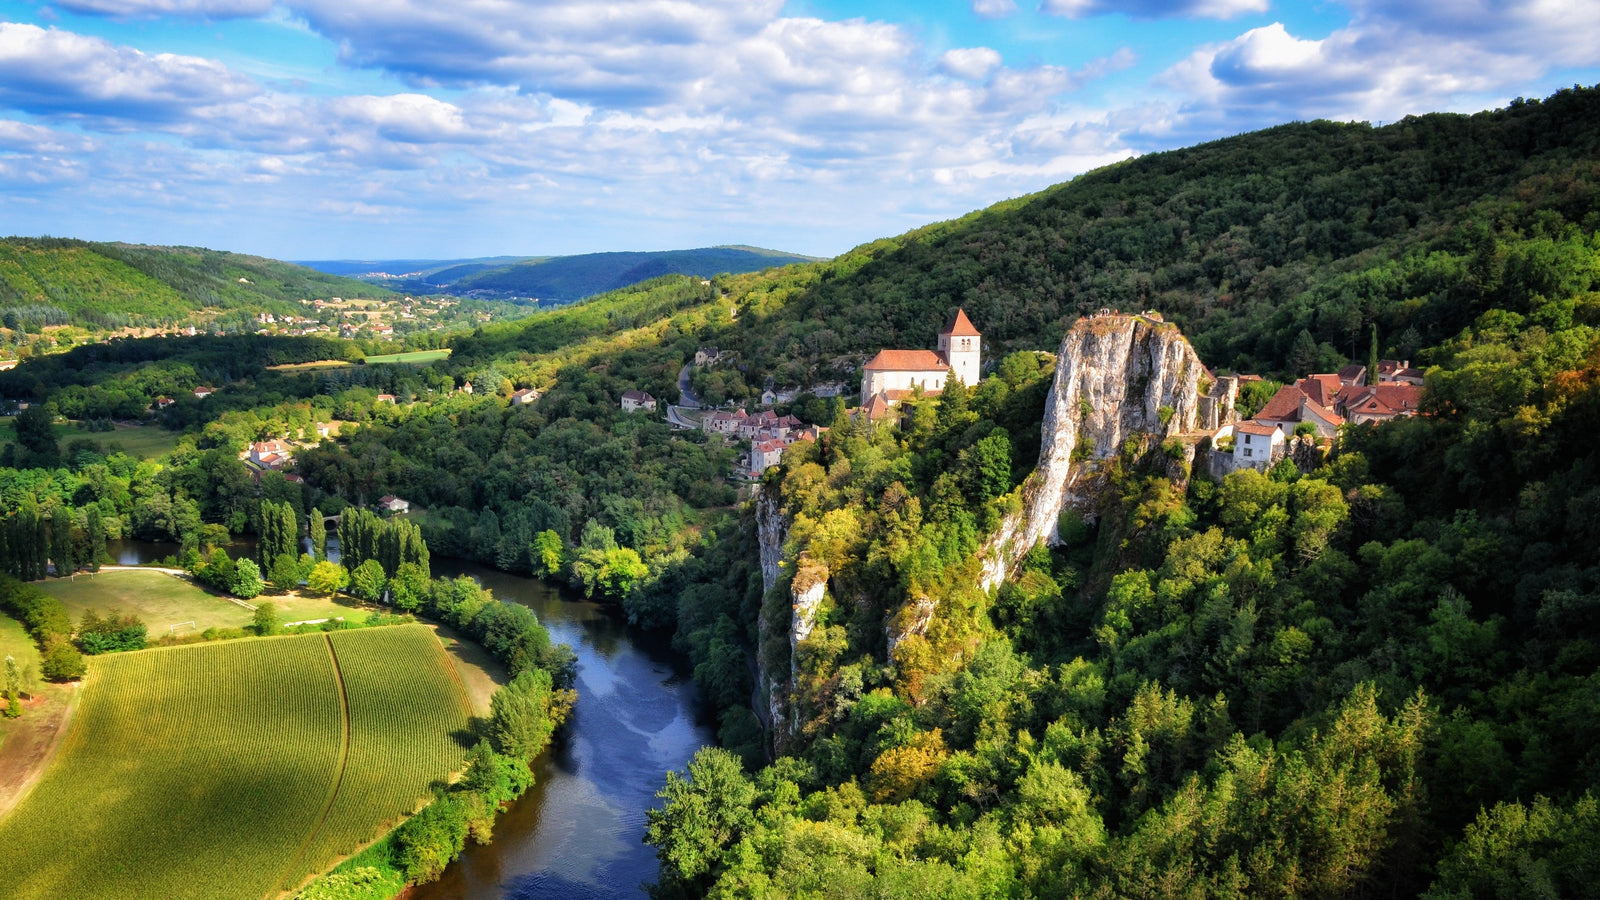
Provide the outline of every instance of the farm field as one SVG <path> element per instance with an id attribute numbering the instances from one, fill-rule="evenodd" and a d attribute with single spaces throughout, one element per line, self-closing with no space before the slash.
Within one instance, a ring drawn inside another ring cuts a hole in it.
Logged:
<path id="1" fill-rule="evenodd" d="M 117 426 L 110 432 L 90 431 L 77 424 L 55 425 L 55 432 L 60 446 L 64 451 L 70 442 L 81 438 L 91 440 L 109 450 L 121 450 L 137 458 L 154 459 L 167 453 L 176 447 L 183 435 L 181 432 L 170 431 L 153 425 L 131 426 Z M 11 421 L 5 421 L 0 427 L 0 448 L 16 440 L 14 425 Z"/>
<path id="2" fill-rule="evenodd" d="M 167 635 L 174 624 L 194 622 L 193 631 L 202 631 L 209 627 L 234 628 L 251 624 L 252 611 L 179 577 L 154 570 L 113 570 L 92 574 L 81 573 L 70 579 L 50 579 L 39 586 L 61 601 L 76 622 L 88 608 L 104 613 L 113 608 L 138 615 L 145 623 L 151 640 Z M 280 623 L 340 617 L 364 618 L 369 611 L 348 598 L 335 599 L 303 592 L 292 596 L 266 593 L 248 602 L 257 605 L 264 602 L 274 603 Z"/>
<path id="3" fill-rule="evenodd" d="M 467 750 L 456 738 L 467 727 L 469 710 L 465 694 L 437 639 L 425 626 L 397 626 L 351 632 L 242 640 L 111 655 L 92 659 L 80 703 L 60 751 L 35 788 L 0 826 L 0 845 L 8 848 L 7 896 L 23 900 L 50 898 L 262 898 L 290 888 L 372 838 L 427 796 L 430 786 L 458 768 Z"/>
<path id="4" fill-rule="evenodd" d="M 419 351 L 371 356 L 366 357 L 366 363 L 371 364 L 400 363 L 422 365 L 446 358 L 451 354 L 451 349 L 441 349 L 439 350 Z"/>

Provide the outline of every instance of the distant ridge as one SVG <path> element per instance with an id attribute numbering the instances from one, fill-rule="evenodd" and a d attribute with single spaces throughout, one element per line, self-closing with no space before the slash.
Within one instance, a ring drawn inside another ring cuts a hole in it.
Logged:
<path id="1" fill-rule="evenodd" d="M 348 275 L 396 289 L 417 293 L 472 294 L 497 298 L 535 298 L 552 303 L 571 302 L 664 275 L 679 274 L 705 278 L 723 273 L 740 274 L 793 263 L 812 262 L 817 258 L 740 244 L 685 250 L 659 251 L 616 251 L 553 257 L 501 257 L 448 260 L 334 261 L 305 261 L 300 264 L 331 274 Z"/>

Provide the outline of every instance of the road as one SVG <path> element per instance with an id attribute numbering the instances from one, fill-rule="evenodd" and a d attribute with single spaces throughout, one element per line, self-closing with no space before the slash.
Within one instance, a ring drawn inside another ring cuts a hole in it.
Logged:
<path id="1" fill-rule="evenodd" d="M 699 409 L 701 405 L 699 399 L 693 395 L 689 384 L 690 374 L 693 364 L 687 363 L 681 368 L 678 378 L 678 388 L 680 392 L 680 406 L 691 409 Z"/>

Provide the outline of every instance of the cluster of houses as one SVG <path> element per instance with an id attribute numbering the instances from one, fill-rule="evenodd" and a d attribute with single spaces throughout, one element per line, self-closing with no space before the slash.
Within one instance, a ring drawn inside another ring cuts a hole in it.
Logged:
<path id="1" fill-rule="evenodd" d="M 1376 383 L 1368 384 L 1368 368 L 1358 364 L 1347 365 L 1335 373 L 1314 374 L 1279 389 L 1252 419 L 1222 426 L 1213 436 L 1213 446 L 1221 450 L 1230 447 L 1232 468 L 1250 467 L 1264 469 L 1278 462 L 1286 453 L 1290 438 L 1304 426 L 1309 426 L 1319 440 L 1332 438 L 1341 425 L 1384 422 L 1399 417 L 1416 415 L 1423 394 L 1424 374 L 1404 360 L 1382 360 L 1379 364 Z"/>
<path id="2" fill-rule="evenodd" d="M 751 441 L 751 450 L 741 466 L 741 472 L 753 478 L 779 462 L 784 449 L 799 440 L 818 440 L 824 429 L 806 425 L 793 415 L 779 416 L 770 409 L 751 414 L 741 409 L 734 411 L 715 411 L 701 418 L 701 428 L 704 433 Z"/>

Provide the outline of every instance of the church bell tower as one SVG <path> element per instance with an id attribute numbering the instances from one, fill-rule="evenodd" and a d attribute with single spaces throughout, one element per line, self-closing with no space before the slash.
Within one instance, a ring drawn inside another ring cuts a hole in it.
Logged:
<path id="1" fill-rule="evenodd" d="M 958 309 L 954 317 L 938 336 L 938 349 L 956 376 L 968 387 L 975 387 L 980 380 L 981 362 L 981 335 L 966 316 L 963 310 Z"/>

